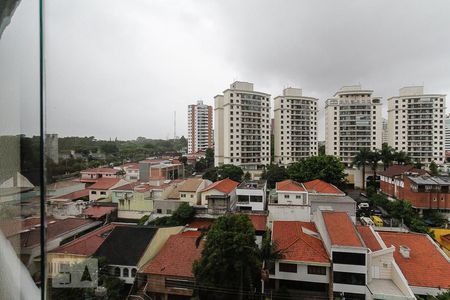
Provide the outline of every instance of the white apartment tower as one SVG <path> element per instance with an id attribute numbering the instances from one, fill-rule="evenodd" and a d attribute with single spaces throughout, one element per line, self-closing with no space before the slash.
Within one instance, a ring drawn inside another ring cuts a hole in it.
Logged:
<path id="1" fill-rule="evenodd" d="M 252 83 L 242 82 L 237 81 L 231 84 L 229 89 L 225 90 L 222 95 L 217 95 L 215 98 L 214 136 L 215 134 L 215 165 L 230 164 L 236 165 L 248 170 L 257 170 L 270 163 L 270 95 L 265 93 L 254 91 Z"/>
<path id="2" fill-rule="evenodd" d="M 196 105 L 188 105 L 188 153 L 195 153 L 199 151 L 204 151 L 209 148 L 213 148 L 213 131 L 212 116 L 213 112 L 211 106 L 203 104 L 203 101 L 198 101 Z"/>
<path id="3" fill-rule="evenodd" d="M 283 95 L 279 96 L 274 99 L 274 113 L 275 121 L 274 138 L 275 146 L 274 152 L 275 157 L 274 162 L 285 166 L 297 161 L 318 154 L 317 130 L 317 105 L 318 99 L 311 97 L 302 96 L 302 90 L 297 88 L 287 88 L 283 90 Z"/>
<path id="4" fill-rule="evenodd" d="M 363 90 L 359 84 L 354 86 L 345 86 L 335 93 L 334 98 L 326 100 L 325 115 L 325 144 L 326 154 L 338 156 L 346 166 L 350 166 L 355 156 L 361 149 L 365 148 L 369 150 L 381 149 L 382 143 L 382 117 L 381 115 L 382 105 L 380 97 L 372 97 L 373 90 Z"/>
<path id="5" fill-rule="evenodd" d="M 427 166 L 433 161 L 439 164 L 445 163 L 445 150 L 444 146 L 445 136 L 445 120 L 446 104 L 445 95 L 439 94 L 424 94 L 423 86 L 413 86 L 400 88 L 399 96 L 388 98 L 388 129 L 389 135 L 388 144 L 398 151 L 403 151 L 407 152 L 414 162 L 420 162 Z"/>

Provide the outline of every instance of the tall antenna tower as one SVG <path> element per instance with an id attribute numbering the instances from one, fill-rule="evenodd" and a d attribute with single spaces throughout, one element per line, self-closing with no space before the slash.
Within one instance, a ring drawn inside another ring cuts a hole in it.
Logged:
<path id="1" fill-rule="evenodd" d="M 173 137 L 175 141 L 176 138 L 176 111 L 174 111 L 174 134 Z"/>

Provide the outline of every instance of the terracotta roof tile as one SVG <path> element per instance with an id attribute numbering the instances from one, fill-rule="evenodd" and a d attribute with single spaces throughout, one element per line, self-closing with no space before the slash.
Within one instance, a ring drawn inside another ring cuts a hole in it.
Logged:
<path id="1" fill-rule="evenodd" d="M 143 269 L 143 273 L 169 276 L 173 276 L 193 278 L 192 267 L 194 261 L 200 259 L 204 244 L 203 240 L 197 249 L 196 243 L 197 239 L 202 233 L 198 231 L 194 233 L 190 232 L 186 234 L 183 233 L 170 236 L 169 238 L 159 252 Z"/>
<path id="2" fill-rule="evenodd" d="M 366 246 L 372 251 L 377 251 L 382 249 L 382 247 L 374 235 L 370 227 L 371 226 L 357 226 L 357 229 Z"/>
<path id="3" fill-rule="evenodd" d="M 88 187 L 88 189 L 93 190 L 105 190 L 109 189 L 119 182 L 122 179 L 118 178 L 101 178 L 97 180 L 97 182 L 92 185 Z"/>
<path id="4" fill-rule="evenodd" d="M 423 287 L 450 288 L 450 262 L 437 250 L 437 246 L 424 234 L 391 232 L 379 232 L 379 234 L 388 248 L 392 245 L 396 247 L 394 254 L 394 258 L 408 282 L 412 286 Z M 405 258 L 399 253 L 400 246 L 406 246 L 411 249 L 409 258 Z"/>
<path id="5" fill-rule="evenodd" d="M 77 191 L 67 194 L 60 196 L 53 197 L 50 199 L 59 199 L 76 200 L 84 197 L 88 197 L 89 195 L 89 190 L 87 189 L 82 189 L 84 190 Z"/>
<path id="6" fill-rule="evenodd" d="M 107 173 L 116 174 L 120 171 L 112 168 L 90 168 L 92 169 L 88 169 L 80 171 L 80 173 Z"/>
<path id="7" fill-rule="evenodd" d="M 114 211 L 117 210 L 117 207 L 107 206 L 93 206 L 88 208 L 87 208 L 83 211 L 83 215 L 88 216 L 86 217 L 96 218 L 94 219 L 100 218 L 106 215 L 110 214 Z"/>
<path id="8" fill-rule="evenodd" d="M 401 175 L 405 173 L 406 172 L 418 173 L 420 175 L 424 175 L 429 173 L 426 170 L 414 168 L 414 166 L 408 165 L 393 165 L 383 172 L 380 173 L 380 175 L 388 177 L 392 177 Z"/>
<path id="9" fill-rule="evenodd" d="M 364 247 L 359 237 L 356 229 L 350 218 L 346 212 L 326 212 L 322 212 L 322 213 L 326 228 L 331 240 L 331 245 L 341 246 Z"/>
<path id="10" fill-rule="evenodd" d="M 210 190 L 215 189 L 225 194 L 228 194 L 235 190 L 239 183 L 228 178 L 215 182 L 204 189 L 200 192 L 205 192 Z"/>
<path id="11" fill-rule="evenodd" d="M 310 181 L 303 183 L 303 184 L 309 193 L 329 194 L 340 195 L 345 195 L 345 193 L 343 192 L 335 186 L 331 184 L 319 179 L 315 179 L 315 180 Z"/>
<path id="12" fill-rule="evenodd" d="M 267 229 L 267 215 L 254 215 L 250 214 L 252 215 L 248 215 L 254 227 L 255 231 L 266 231 Z"/>
<path id="13" fill-rule="evenodd" d="M 197 218 L 196 218 L 193 220 L 188 224 L 187 223 L 187 227 L 192 228 L 203 229 L 207 229 L 214 223 L 215 219 Z"/>
<path id="14" fill-rule="evenodd" d="M 104 241 L 108 235 L 114 228 L 117 224 L 109 224 L 102 227 L 78 238 L 70 242 L 51 251 L 51 253 L 59 253 L 89 256 L 93 255 Z"/>
<path id="15" fill-rule="evenodd" d="M 305 191 L 304 187 L 299 183 L 295 181 L 291 180 L 283 180 L 285 181 L 277 182 L 276 185 L 276 190 L 279 191 L 284 191 L 301 192 Z"/>
<path id="16" fill-rule="evenodd" d="M 274 221 L 273 224 L 272 238 L 276 243 L 283 255 L 283 259 L 288 260 L 305 262 L 328 263 L 330 262 L 329 257 L 316 229 L 315 225 L 311 222 L 289 221 Z M 311 233 L 317 234 L 317 237 L 310 234 Z"/>
<path id="17" fill-rule="evenodd" d="M 205 179 L 199 178 L 190 178 L 186 180 L 180 185 L 179 189 L 179 192 L 196 192 L 204 180 Z"/>

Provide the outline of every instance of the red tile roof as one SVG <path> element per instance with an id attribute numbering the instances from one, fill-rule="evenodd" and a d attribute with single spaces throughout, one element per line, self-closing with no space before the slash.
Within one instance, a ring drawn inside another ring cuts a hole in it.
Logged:
<path id="1" fill-rule="evenodd" d="M 112 213 L 112 212 L 117 210 L 117 207 L 107 206 L 94 206 L 87 208 L 83 211 L 83 215 L 96 219 Z"/>
<path id="2" fill-rule="evenodd" d="M 201 232 L 196 232 L 194 233 L 190 232 L 186 234 L 183 233 L 170 236 L 160 251 L 143 269 L 143 273 L 169 276 L 186 277 L 193 278 L 192 267 L 194 261 L 200 259 L 204 245 L 204 241 L 200 242 L 198 249 L 196 243 L 197 239 L 201 234 Z"/>
<path id="3" fill-rule="evenodd" d="M 370 226 L 357 226 L 357 229 L 366 246 L 372 251 L 377 251 L 382 249 L 382 247 L 374 235 L 372 231 Z"/>
<path id="4" fill-rule="evenodd" d="M 190 222 L 187 226 L 187 227 L 192 228 L 203 229 L 207 229 L 214 223 L 215 219 L 197 218 L 196 218 Z"/>
<path id="5" fill-rule="evenodd" d="M 248 215 L 254 227 L 255 231 L 266 231 L 267 229 L 267 215 Z"/>
<path id="6" fill-rule="evenodd" d="M 346 212 L 326 212 L 322 212 L 322 213 L 326 228 L 330 238 L 332 245 L 341 246 L 360 247 L 364 247 L 359 237 L 356 229 L 350 218 Z"/>
<path id="7" fill-rule="evenodd" d="M 423 287 L 450 288 L 450 262 L 437 250 L 437 246 L 424 234 L 412 233 L 386 232 L 378 232 L 388 248 L 392 245 L 396 247 L 394 254 L 394 258 L 408 282 L 412 286 Z M 411 249 L 409 258 L 405 258 L 399 253 L 400 246 L 406 246 Z"/>
<path id="8" fill-rule="evenodd" d="M 295 181 L 291 180 L 283 180 L 285 181 L 277 182 L 276 185 L 276 190 L 279 191 L 286 191 L 297 192 L 301 192 L 305 191 L 304 187 L 299 183 Z"/>
<path id="9" fill-rule="evenodd" d="M 239 184 L 239 183 L 228 178 L 215 182 L 204 189 L 200 192 L 205 192 L 210 190 L 215 189 L 223 193 L 228 194 L 232 192 Z"/>
<path id="10" fill-rule="evenodd" d="M 89 190 L 87 189 L 82 189 L 84 190 L 77 191 L 67 194 L 61 196 L 57 196 L 51 198 L 53 199 L 59 199 L 76 200 L 84 197 L 88 197 L 89 195 Z"/>
<path id="11" fill-rule="evenodd" d="M 311 234 L 306 233 L 308 230 L 318 235 L 315 225 L 311 222 L 289 221 L 274 221 L 273 224 L 272 238 L 276 243 L 283 255 L 283 259 L 288 260 L 305 262 L 328 263 L 330 262 L 329 257 L 323 244 L 320 238 L 312 236 Z"/>
<path id="12" fill-rule="evenodd" d="M 88 169 L 80 171 L 80 173 L 104 173 L 111 174 L 109 173 L 116 174 L 120 171 L 112 168 L 90 168 L 92 169 Z"/>
<path id="13" fill-rule="evenodd" d="M 105 240 L 109 233 L 118 225 L 116 224 L 108 224 L 108 225 L 101 227 L 70 242 L 51 251 L 51 253 L 60 253 L 87 256 L 93 255 Z M 119 226 L 124 226 L 123 224 Z"/>
<path id="14" fill-rule="evenodd" d="M 340 195 L 344 195 L 346 194 L 335 186 L 331 184 L 319 179 L 315 179 L 315 180 L 310 181 L 303 183 L 303 184 L 310 194 L 311 193 L 328 194 Z"/>
<path id="15" fill-rule="evenodd" d="M 137 182 L 131 182 L 114 188 L 111 190 L 126 191 L 133 191 L 135 186 L 137 186 L 141 183 Z"/>
<path id="16" fill-rule="evenodd" d="M 85 226 L 89 225 L 95 221 L 89 219 L 73 218 L 67 218 L 69 219 L 57 220 L 48 220 L 47 231 L 47 242 L 51 241 L 55 238 L 61 235 L 69 232 L 75 230 L 80 229 Z M 20 233 L 21 243 L 21 247 L 30 247 L 34 246 L 39 245 L 40 241 L 40 231 L 38 227 L 25 232 Z"/>
<path id="17" fill-rule="evenodd" d="M 107 190 L 114 186 L 116 184 L 122 179 L 119 178 L 101 178 L 97 180 L 97 182 L 92 185 L 88 187 L 88 189 L 93 190 Z"/>
<path id="18" fill-rule="evenodd" d="M 392 177 L 401 175 L 407 172 L 410 173 L 417 173 L 420 175 L 424 175 L 429 173 L 426 170 L 414 168 L 414 166 L 408 165 L 393 165 L 383 172 L 380 173 L 380 175 L 388 177 Z"/>

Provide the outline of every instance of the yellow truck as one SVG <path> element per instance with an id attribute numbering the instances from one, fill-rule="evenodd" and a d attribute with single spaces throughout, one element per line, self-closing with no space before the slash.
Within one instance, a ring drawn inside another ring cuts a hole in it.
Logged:
<path id="1" fill-rule="evenodd" d="M 372 221 L 374 222 L 375 226 L 379 227 L 383 227 L 384 225 L 382 218 L 378 216 L 372 215 L 374 216 L 371 216 Z"/>

